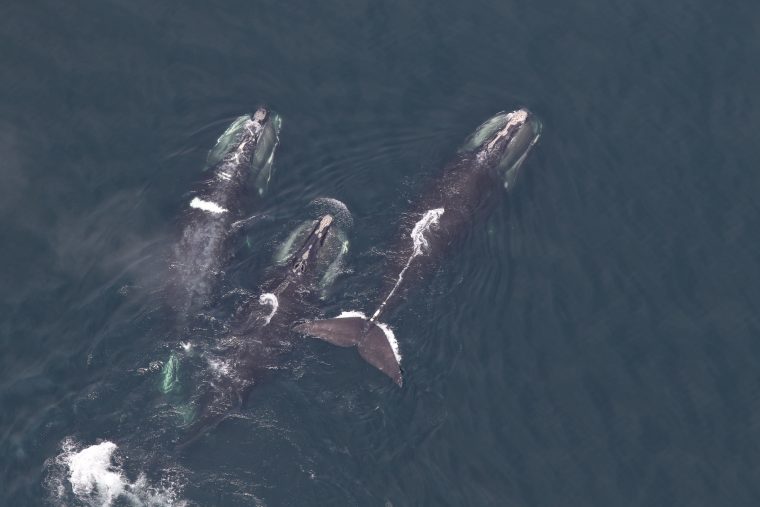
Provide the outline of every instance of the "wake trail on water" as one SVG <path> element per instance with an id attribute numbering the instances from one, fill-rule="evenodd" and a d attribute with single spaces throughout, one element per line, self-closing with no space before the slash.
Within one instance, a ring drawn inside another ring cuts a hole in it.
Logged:
<path id="1" fill-rule="evenodd" d="M 397 281 L 389 293 L 374 313 L 370 320 L 374 322 L 380 314 L 384 307 L 394 294 L 403 281 L 404 275 L 410 266 L 413 259 L 422 254 L 430 246 L 424 234 L 433 226 L 439 223 L 440 217 L 444 212 L 444 208 L 429 209 L 415 225 L 410 235 L 413 241 L 413 250 L 405 265 L 399 273 Z"/>

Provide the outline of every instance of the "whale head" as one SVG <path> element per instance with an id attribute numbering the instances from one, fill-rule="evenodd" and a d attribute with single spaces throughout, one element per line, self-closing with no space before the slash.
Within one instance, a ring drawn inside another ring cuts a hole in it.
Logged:
<path id="1" fill-rule="evenodd" d="M 511 190 L 517 179 L 522 163 L 530 150 L 540 137 L 542 126 L 536 115 L 524 108 L 510 112 L 502 112 L 495 115 L 478 127 L 460 149 L 460 153 L 467 153 L 472 155 L 480 166 L 497 172 L 503 181 L 506 189 Z"/>
<path id="2" fill-rule="evenodd" d="M 312 230 L 299 250 L 296 252 L 291 261 L 291 269 L 294 274 L 302 275 L 312 266 L 316 265 L 319 252 L 324 244 L 333 221 L 333 217 L 327 213 L 314 223 Z"/>
<path id="3" fill-rule="evenodd" d="M 282 124 L 282 119 L 278 114 L 270 110 L 260 108 L 253 114 L 253 121 L 258 122 L 261 127 L 257 146 L 251 161 L 251 174 L 254 185 L 259 194 L 263 194 L 266 190 L 272 177 L 274 167 L 273 165 L 274 155 L 279 142 L 279 135 Z"/>
<path id="4" fill-rule="evenodd" d="M 235 119 L 218 139 L 215 145 L 208 153 L 206 165 L 207 170 L 229 159 L 238 160 L 236 153 L 246 146 L 254 148 L 249 158 L 249 165 L 246 169 L 250 174 L 249 178 L 256 190 L 261 195 L 266 191 L 274 170 L 274 157 L 279 141 L 279 135 L 283 121 L 278 113 L 264 107 L 260 107 L 252 114 L 243 115 Z"/>

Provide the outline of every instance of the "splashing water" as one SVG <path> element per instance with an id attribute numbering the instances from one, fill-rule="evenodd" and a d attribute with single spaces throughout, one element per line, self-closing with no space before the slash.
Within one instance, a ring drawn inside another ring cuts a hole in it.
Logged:
<path id="1" fill-rule="evenodd" d="M 46 461 L 47 477 L 46 484 L 51 496 L 51 503 L 57 505 L 81 504 L 96 507 L 105 507 L 113 505 L 150 506 L 186 506 L 186 502 L 177 498 L 177 484 L 156 488 L 150 484 L 145 474 L 140 473 L 135 481 L 130 481 L 119 464 L 114 464 L 114 454 L 119 447 L 109 440 L 83 448 L 70 437 L 62 442 L 60 455 Z"/>

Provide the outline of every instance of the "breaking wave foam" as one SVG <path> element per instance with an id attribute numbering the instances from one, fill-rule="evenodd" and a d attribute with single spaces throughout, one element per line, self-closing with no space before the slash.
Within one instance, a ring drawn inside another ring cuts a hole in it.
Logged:
<path id="1" fill-rule="evenodd" d="M 141 472 L 134 481 L 129 481 L 115 455 L 118 446 L 108 440 L 85 448 L 70 438 L 63 440 L 60 454 L 46 461 L 46 469 L 47 477 L 45 483 L 50 495 L 51 503 L 55 505 L 82 505 L 104 507 L 114 505 L 118 500 L 118 505 L 143 506 L 174 506 L 181 507 L 186 505 L 185 501 L 177 498 L 179 486 L 178 481 L 165 485 L 163 479 L 161 487 L 155 487 L 150 484 L 145 474 Z"/>

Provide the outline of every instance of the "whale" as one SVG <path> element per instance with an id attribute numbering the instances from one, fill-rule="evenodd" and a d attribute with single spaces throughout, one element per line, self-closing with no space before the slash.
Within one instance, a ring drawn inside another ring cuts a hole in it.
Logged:
<path id="1" fill-rule="evenodd" d="M 265 192 L 272 176 L 274 155 L 279 142 L 279 134 L 282 122 L 280 115 L 262 106 L 251 115 L 244 115 L 236 119 L 219 138 L 208 155 L 205 177 L 189 195 L 181 219 L 181 231 L 171 253 L 170 266 L 171 303 L 181 321 L 208 303 L 230 254 L 230 240 L 243 221 L 246 198 L 250 193 L 253 200 L 259 200 Z M 250 192 L 251 185 L 256 189 Z"/>
<path id="2" fill-rule="evenodd" d="M 284 357 L 302 342 L 299 335 L 291 331 L 294 323 L 315 317 L 319 312 L 321 289 L 335 279 L 334 269 L 348 251 L 346 229 L 351 226 L 345 215 L 347 209 L 343 206 L 343 217 L 338 217 L 342 210 L 325 213 L 315 219 L 300 223 L 284 243 L 288 256 L 285 262 L 278 261 L 284 252 L 278 251 L 275 264 L 267 270 L 256 295 L 242 303 L 231 319 L 228 332 L 221 338 L 213 351 L 209 351 L 206 361 L 211 367 L 213 375 L 207 389 L 194 402 L 193 412 L 198 414 L 184 430 L 175 445 L 178 449 L 183 449 L 205 434 L 227 417 L 243 406 L 253 388 L 271 376 L 273 371 L 283 368 Z M 164 383 L 173 384 L 178 374 L 175 365 L 172 370 L 165 370 Z M 178 364 L 178 358 L 174 355 L 173 363 Z"/>
<path id="3" fill-rule="evenodd" d="M 529 109 L 522 108 L 514 111 L 498 113 L 483 123 L 468 137 L 455 156 L 401 221 L 394 246 L 389 250 L 380 291 L 381 296 L 368 315 L 361 311 L 345 311 L 333 318 L 303 322 L 294 327 L 296 331 L 341 347 L 356 348 L 363 359 L 389 377 L 399 386 L 403 385 L 402 357 L 395 334 L 386 319 L 407 296 L 411 287 L 423 282 L 425 278 L 470 227 L 481 222 L 486 214 L 493 209 L 501 196 L 513 192 L 526 157 L 541 136 L 542 124 Z"/>

